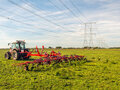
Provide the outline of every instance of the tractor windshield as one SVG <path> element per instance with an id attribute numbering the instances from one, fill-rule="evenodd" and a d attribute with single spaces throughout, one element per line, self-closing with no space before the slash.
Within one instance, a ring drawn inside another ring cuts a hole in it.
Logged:
<path id="1" fill-rule="evenodd" d="M 13 49 L 19 49 L 19 44 L 17 44 L 13 43 L 11 47 Z"/>
<path id="2" fill-rule="evenodd" d="M 16 48 L 15 44 L 12 44 L 11 48 L 13 49 Z"/>
<path id="3" fill-rule="evenodd" d="M 25 45 L 26 44 L 22 43 L 20 45 L 21 50 L 24 50 L 25 49 Z"/>
<path id="4" fill-rule="evenodd" d="M 16 48 L 19 49 L 19 44 L 16 44 Z"/>

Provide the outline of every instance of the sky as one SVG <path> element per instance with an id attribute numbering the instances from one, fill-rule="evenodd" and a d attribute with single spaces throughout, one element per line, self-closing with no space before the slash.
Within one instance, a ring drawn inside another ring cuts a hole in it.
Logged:
<path id="1" fill-rule="evenodd" d="M 52 46 L 51 47 L 61 46 L 64 47 L 83 47 L 84 37 L 85 24 L 84 23 L 89 23 L 93 22 L 92 28 L 93 46 L 116 47 L 120 47 L 120 0 L 0 0 L 0 48 L 8 48 L 8 44 L 17 40 L 25 40 L 27 44 L 28 47 L 35 47 L 37 44 L 39 48 L 43 45 L 46 47 Z M 90 37 L 89 33 L 90 29 L 90 24 L 88 24 L 86 31 L 87 29 L 86 39 L 88 43 L 86 44 L 88 45 L 90 41 Z"/>

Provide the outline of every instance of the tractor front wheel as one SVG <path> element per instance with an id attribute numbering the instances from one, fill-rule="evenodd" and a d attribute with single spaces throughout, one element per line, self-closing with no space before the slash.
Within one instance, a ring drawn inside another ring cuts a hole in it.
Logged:
<path id="1" fill-rule="evenodd" d="M 11 56 L 10 52 L 6 52 L 5 55 L 5 56 L 6 59 L 10 59 L 11 57 Z"/>
<path id="2" fill-rule="evenodd" d="M 12 56 L 14 60 L 18 60 L 20 57 L 19 51 L 18 53 L 16 50 L 14 50 Z"/>

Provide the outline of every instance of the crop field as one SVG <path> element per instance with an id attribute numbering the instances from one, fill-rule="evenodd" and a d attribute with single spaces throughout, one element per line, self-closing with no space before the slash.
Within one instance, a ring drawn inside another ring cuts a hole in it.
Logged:
<path id="1" fill-rule="evenodd" d="M 56 90 L 89 90 L 87 89 L 94 90 L 119 90 L 120 88 L 120 49 L 98 49 L 92 50 L 74 49 L 55 49 L 55 51 L 59 51 L 64 55 L 69 55 L 73 54 L 84 55 L 87 59 L 87 61 L 73 61 L 70 63 L 63 63 L 47 65 L 42 65 L 33 69 L 32 71 L 24 71 L 23 67 L 14 67 L 13 64 L 27 61 L 25 60 L 17 60 L 19 61 L 11 60 L 6 60 L 4 57 L 4 53 L 8 50 L 0 50 L 0 90 L 6 90 L 4 89 L 15 90 L 47 90 L 51 89 Z M 30 60 L 26 60 L 29 61 L 39 57 L 31 57 Z M 51 49 L 47 49 L 47 51 L 51 51 Z"/>

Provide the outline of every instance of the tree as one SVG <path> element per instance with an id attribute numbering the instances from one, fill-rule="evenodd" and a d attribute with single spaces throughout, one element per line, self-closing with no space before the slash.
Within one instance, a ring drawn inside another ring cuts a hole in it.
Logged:
<path id="1" fill-rule="evenodd" d="M 50 46 L 47 48 L 51 49 L 54 48 Z"/>
<path id="2" fill-rule="evenodd" d="M 61 49 L 62 47 L 61 46 L 57 46 L 56 49 Z"/>

